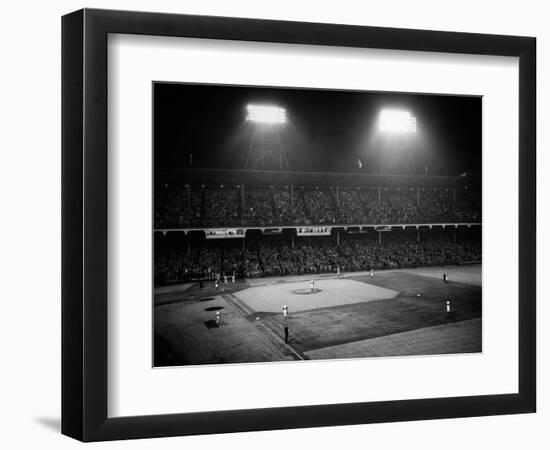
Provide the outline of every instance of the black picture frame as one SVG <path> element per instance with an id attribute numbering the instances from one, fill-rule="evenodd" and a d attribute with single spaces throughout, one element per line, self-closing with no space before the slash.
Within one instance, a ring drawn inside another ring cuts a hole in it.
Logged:
<path id="1" fill-rule="evenodd" d="M 62 433 L 83 441 L 92 441 L 356 424 L 535 412 L 536 406 L 536 60 L 536 38 L 462 33 L 234 18 L 84 9 L 62 17 Z M 110 33 L 201 38 L 349 47 L 509 56 L 519 57 L 519 265 L 519 380 L 518 393 L 461 397 L 306 406 L 108 418 L 107 413 L 108 386 L 107 377 L 107 228 L 107 38 Z"/>

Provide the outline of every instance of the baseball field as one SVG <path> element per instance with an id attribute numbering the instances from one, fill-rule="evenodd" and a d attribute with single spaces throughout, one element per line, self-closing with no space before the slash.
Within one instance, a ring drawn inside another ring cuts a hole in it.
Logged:
<path id="1" fill-rule="evenodd" d="M 302 360 L 469 353 L 482 351 L 482 309 L 481 264 L 381 271 L 373 274 L 369 272 L 260 278 L 222 282 L 216 287 L 214 282 L 180 284 L 156 289 L 154 296 L 154 367 L 203 364 L 246 363 Z M 287 318 L 282 313 L 286 305 L 288 312 Z M 443 282 L 443 273 L 447 273 L 447 281 Z"/>

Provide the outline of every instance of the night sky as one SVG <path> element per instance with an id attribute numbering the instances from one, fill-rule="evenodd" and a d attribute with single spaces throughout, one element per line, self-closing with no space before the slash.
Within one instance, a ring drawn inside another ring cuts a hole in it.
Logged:
<path id="1" fill-rule="evenodd" d="M 191 166 L 188 154 L 192 153 L 192 167 L 205 168 L 244 169 L 246 159 L 254 125 L 246 120 L 246 105 L 250 103 L 271 104 L 285 108 L 287 112 L 287 123 L 281 127 L 281 134 L 291 170 L 306 171 L 357 172 L 359 158 L 363 164 L 362 173 L 424 173 L 426 165 L 430 175 L 455 175 L 465 172 L 481 173 L 481 154 L 482 98 L 474 97 L 325 90 L 267 88 L 160 83 L 154 83 L 154 151 L 155 169 Z M 408 110 L 417 120 L 417 133 L 398 137 L 379 134 L 377 125 L 378 113 L 385 108 Z"/>

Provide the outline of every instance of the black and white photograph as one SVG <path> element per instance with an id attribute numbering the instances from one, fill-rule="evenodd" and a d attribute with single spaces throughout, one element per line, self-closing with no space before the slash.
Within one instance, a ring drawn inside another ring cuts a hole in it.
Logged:
<path id="1" fill-rule="evenodd" d="M 325 1 L 176 0 L 5 2 L 0 30 L 5 67 L 2 77 L 2 263 L 2 449 L 81 450 L 86 442 L 98 449 L 225 450 L 338 449 L 346 445 L 408 450 L 549 449 L 550 389 L 540 388 L 550 374 L 550 357 L 542 343 L 550 342 L 550 277 L 550 178 L 549 125 L 550 114 L 550 30 L 545 2 L 394 0 L 389 2 Z"/>
<path id="2" fill-rule="evenodd" d="M 482 353 L 482 97 L 434 94 L 153 82 L 153 199 L 153 367 L 228 364 L 474 353 Z"/>

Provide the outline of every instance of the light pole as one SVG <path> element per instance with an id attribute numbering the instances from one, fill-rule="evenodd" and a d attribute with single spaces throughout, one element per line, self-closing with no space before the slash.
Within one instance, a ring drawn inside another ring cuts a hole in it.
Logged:
<path id="1" fill-rule="evenodd" d="M 383 173 L 390 171 L 398 166 L 404 167 L 408 173 L 415 173 L 415 166 L 413 158 L 411 154 L 411 147 L 414 142 L 411 135 L 415 135 L 417 131 L 417 124 L 416 117 L 412 116 L 408 111 L 396 109 L 384 109 L 380 111 L 378 118 L 378 131 L 381 139 L 379 143 L 381 147 L 382 155 L 382 159 L 380 172 Z"/>
<path id="2" fill-rule="evenodd" d="M 263 169 L 273 167 L 277 167 L 278 170 L 288 170 L 290 169 L 281 133 L 281 128 L 286 124 L 287 120 L 286 109 L 272 105 L 264 105 L 250 104 L 246 106 L 247 112 L 246 121 L 253 123 L 253 129 L 247 157 L 245 165 L 245 169 Z"/>

